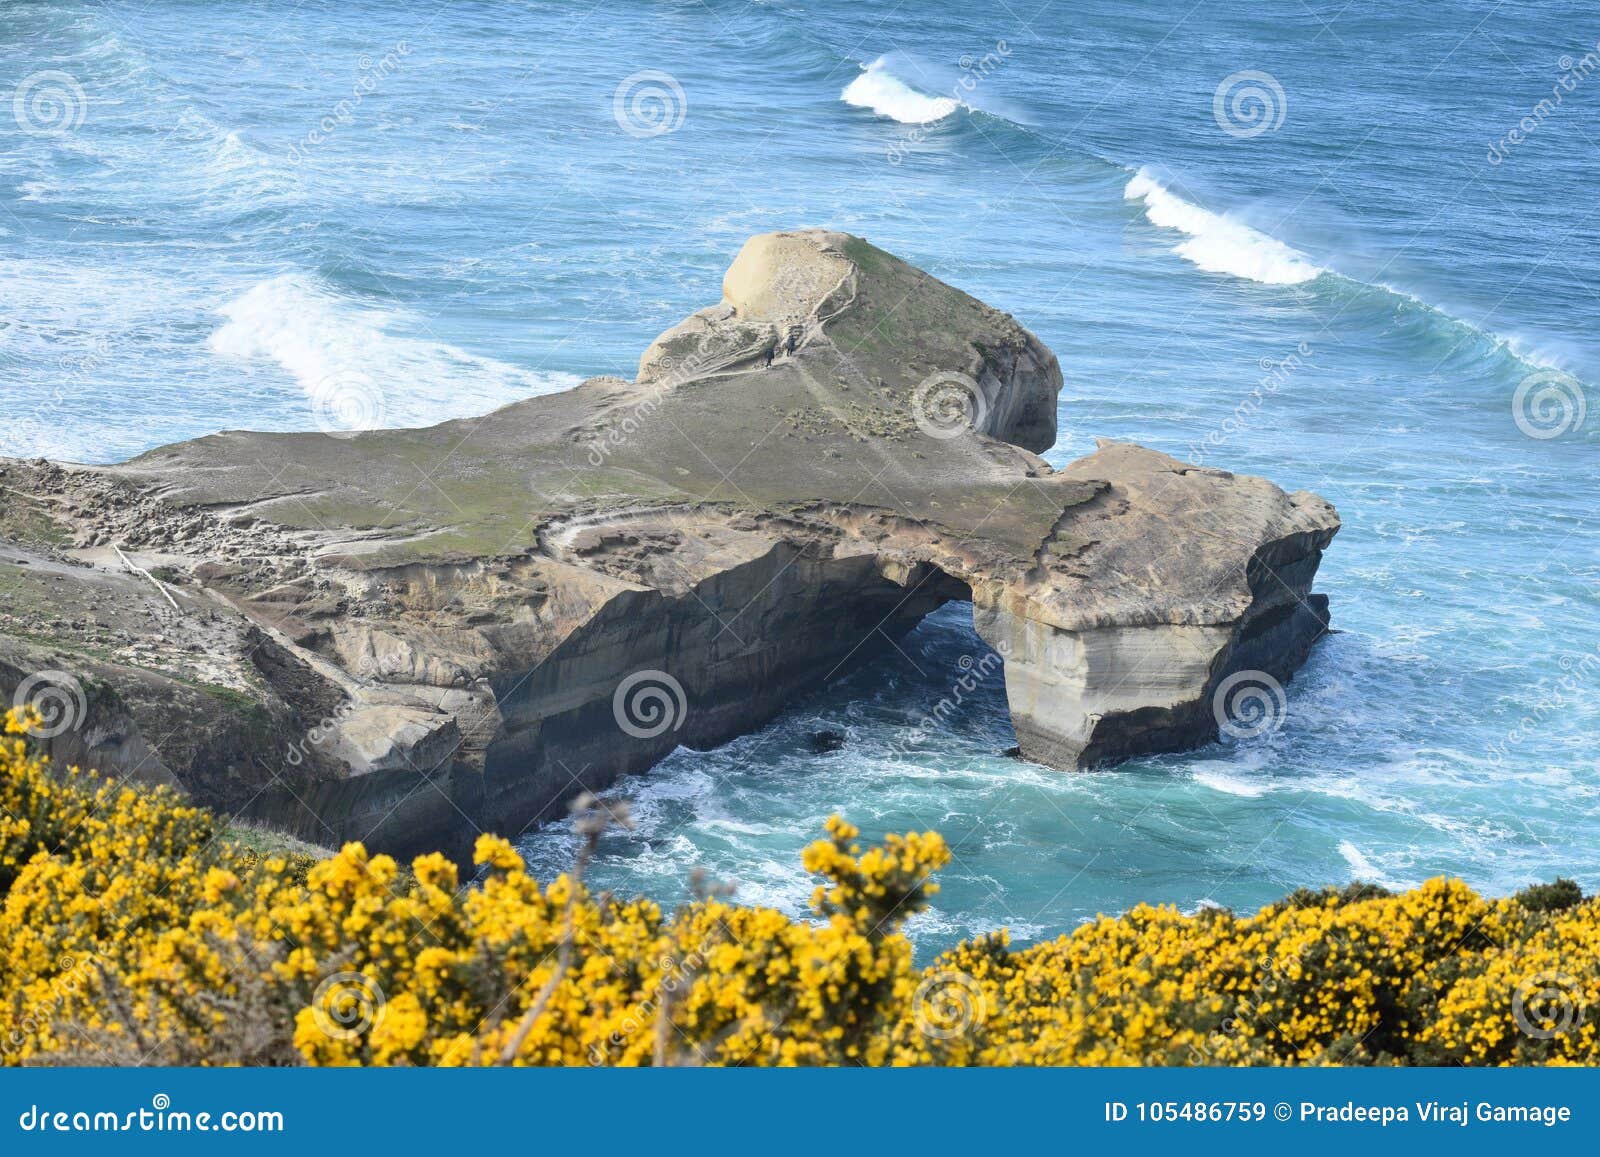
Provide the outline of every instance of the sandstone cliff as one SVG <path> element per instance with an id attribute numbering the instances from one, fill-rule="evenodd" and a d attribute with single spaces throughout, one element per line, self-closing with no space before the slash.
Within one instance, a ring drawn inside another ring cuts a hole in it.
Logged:
<path id="1" fill-rule="evenodd" d="M 1060 371 L 1052 353 L 1017 322 L 857 238 L 815 230 L 753 237 L 725 275 L 722 301 L 665 332 L 644 354 L 634 382 L 602 377 L 471 420 L 360 435 L 221 433 L 105 468 L 5 462 L 0 537 L 0 691 L 64 703 L 58 755 L 181 783 L 205 803 L 260 818 L 319 844 L 359 838 L 383 850 L 461 849 L 479 828 L 513 833 L 558 811 L 565 798 L 650 766 L 680 744 L 707 748 L 765 723 L 794 695 L 864 663 L 944 601 L 971 600 L 977 631 L 1004 655 L 1008 697 L 1023 756 L 1066 770 L 1201 743 L 1217 735 L 1216 690 L 1242 669 L 1285 680 L 1326 627 L 1326 602 L 1310 586 L 1338 518 L 1322 499 L 1114 441 L 1058 472 L 1035 455 L 1053 444 Z"/>

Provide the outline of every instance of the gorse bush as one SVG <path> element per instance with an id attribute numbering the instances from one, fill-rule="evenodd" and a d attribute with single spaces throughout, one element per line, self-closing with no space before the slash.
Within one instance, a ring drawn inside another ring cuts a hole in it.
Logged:
<path id="1" fill-rule="evenodd" d="M 1597 1063 L 1600 1053 L 1591 1011 L 1600 981 L 1600 905 L 1566 883 L 1493 902 L 1446 878 L 1396 896 L 1371 888 L 1299 893 L 1250 917 L 1142 905 L 1032 948 L 1012 950 L 1003 932 L 965 942 L 919 971 L 901 926 L 937 892 L 930 877 L 950 856 L 937 833 L 888 836 L 882 847 L 860 848 L 855 829 L 836 817 L 803 861 L 820 878 L 810 922 L 706 893 L 670 915 L 648 901 L 590 894 L 576 871 L 541 886 L 506 841 L 484 835 L 475 848 L 481 877 L 465 888 L 454 865 L 438 855 L 415 858 L 408 870 L 355 844 L 309 867 L 234 846 L 217 819 L 168 792 L 115 788 L 84 772 L 51 769 L 27 751 L 27 720 L 11 714 L 0 750 L 0 974 L 7 979 L 0 1034 L 7 1063 L 88 1064 L 983 1064 Z M 612 816 L 591 799 L 578 821 L 589 847 Z"/>

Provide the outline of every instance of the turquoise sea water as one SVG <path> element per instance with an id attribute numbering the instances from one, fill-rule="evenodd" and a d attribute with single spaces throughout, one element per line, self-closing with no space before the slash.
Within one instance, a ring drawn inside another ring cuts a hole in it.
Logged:
<path id="1" fill-rule="evenodd" d="M 1142 900 L 1252 907 L 1295 887 L 1361 878 L 1398 886 L 1448 872 L 1495 892 L 1561 873 L 1600 887 L 1600 627 L 1596 455 L 1600 426 L 1600 226 L 1594 194 L 1600 159 L 1600 18 L 1580 4 L 1266 5 L 699 3 L 227 4 L 158 0 L 138 8 L 82 3 L 6 4 L 0 14 L 0 337 L 0 451 L 104 462 L 217 428 L 309 428 L 320 383 L 356 376 L 381 387 L 350 423 L 404 425 L 475 413 L 600 372 L 628 375 L 654 334 L 717 296 L 721 272 L 749 233 L 814 224 L 855 231 L 1020 318 L 1058 352 L 1065 371 L 1056 464 L 1110 435 L 1322 493 L 1345 519 L 1320 576 L 1338 629 L 1290 687 L 1284 725 L 1266 737 L 1074 776 L 1011 761 L 1001 681 L 991 677 L 941 731 L 907 740 L 925 714 L 983 654 L 962 607 L 946 607 L 887 660 L 809 698 L 772 726 L 711 753 L 683 752 L 618 790 L 634 800 L 640 831 L 607 839 L 593 873 L 601 885 L 675 901 L 696 864 L 737 885 L 740 898 L 800 910 L 809 891 L 797 854 L 836 810 L 868 832 L 938 827 L 956 850 L 935 910 L 916 924 L 924 949 L 1002 923 L 1024 941 Z M 558 827 L 522 841 L 541 873 L 567 865 L 572 836 Z M 844 731 L 842 750 L 814 755 L 809 735 Z"/>

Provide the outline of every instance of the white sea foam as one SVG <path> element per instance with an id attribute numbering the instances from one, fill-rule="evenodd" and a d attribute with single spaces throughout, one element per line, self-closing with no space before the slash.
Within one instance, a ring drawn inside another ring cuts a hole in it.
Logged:
<path id="1" fill-rule="evenodd" d="M 841 93 L 841 99 L 847 104 L 866 109 L 904 124 L 928 124 L 945 118 L 961 108 L 961 102 L 950 96 L 930 96 L 915 90 L 888 69 L 885 58 L 881 57 L 867 66 Z"/>
<path id="2" fill-rule="evenodd" d="M 1373 883 L 1395 890 L 1402 890 L 1415 886 L 1415 882 L 1395 878 L 1389 875 L 1359 848 L 1348 840 L 1342 840 L 1338 846 L 1338 850 L 1351 869 L 1353 880 L 1365 883 Z"/>
<path id="3" fill-rule="evenodd" d="M 1195 782 L 1219 792 L 1243 798 L 1256 798 L 1271 792 L 1275 785 L 1268 779 L 1231 774 L 1225 771 L 1206 769 L 1196 769 L 1193 777 Z"/>
<path id="4" fill-rule="evenodd" d="M 1155 226 L 1177 230 L 1189 237 L 1174 248 L 1178 254 L 1206 271 L 1233 275 L 1266 284 L 1300 284 L 1327 272 L 1304 254 L 1251 227 L 1188 202 L 1161 184 L 1147 169 L 1140 169 L 1125 188 L 1125 199 L 1143 201 L 1145 215 Z"/>
<path id="5" fill-rule="evenodd" d="M 368 382 L 381 399 L 381 426 L 410 426 L 481 413 L 504 403 L 570 388 L 580 380 L 574 375 L 542 373 L 472 354 L 441 342 L 391 332 L 420 328 L 404 315 L 361 307 L 342 298 L 305 275 L 287 274 L 256 284 L 222 305 L 217 311 L 226 321 L 209 337 L 209 348 L 219 356 L 275 364 L 287 372 L 313 401 L 326 394 L 330 383 Z"/>

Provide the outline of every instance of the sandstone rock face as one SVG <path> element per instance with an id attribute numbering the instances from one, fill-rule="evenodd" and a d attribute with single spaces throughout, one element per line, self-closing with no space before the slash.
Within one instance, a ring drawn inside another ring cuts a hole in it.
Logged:
<path id="1" fill-rule="evenodd" d="M 104 469 L 4 462 L 7 504 L 0 516 L 0 692 L 11 698 L 42 668 L 96 689 L 95 705 L 62 741 L 73 758 L 178 781 L 200 799 L 327 845 L 354 838 L 388 851 L 464 850 L 479 829 L 513 834 L 558 812 L 566 798 L 649 767 L 680 744 L 708 748 L 766 723 L 792 698 L 873 658 L 945 601 L 971 601 L 977 631 L 1004 655 L 1008 698 L 1023 756 L 1067 771 L 1214 739 L 1217 695 L 1241 672 L 1285 680 L 1327 626 L 1326 602 L 1310 586 L 1338 518 L 1323 500 L 1114 441 L 1058 472 L 1035 455 L 1052 445 L 1061 375 L 1053 354 L 1015 321 L 853 236 L 811 230 L 752 238 L 727 271 L 722 301 L 667 331 L 645 352 L 634 382 L 602 377 L 465 422 L 356 435 L 220 433 Z"/>
<path id="2" fill-rule="evenodd" d="M 1320 556 L 1339 526 L 1333 507 L 1306 491 L 1288 495 L 1262 480 L 1187 466 L 1172 458 L 1131 445 L 1104 444 L 1098 453 L 1071 465 L 1067 474 L 1104 476 L 1110 484 L 1095 500 L 1063 521 L 1056 541 L 1070 543 L 1070 551 L 1052 552 L 1049 579 L 1020 600 L 1017 593 L 975 606 L 975 625 L 982 636 L 1007 656 L 1007 698 L 1023 755 L 1054 767 L 1086 767 L 1149 752 L 1187 749 L 1216 735 L 1217 689 L 1229 676 L 1248 671 L 1275 682 L 1287 681 L 1328 625 L 1326 598 L 1309 590 Z"/>

